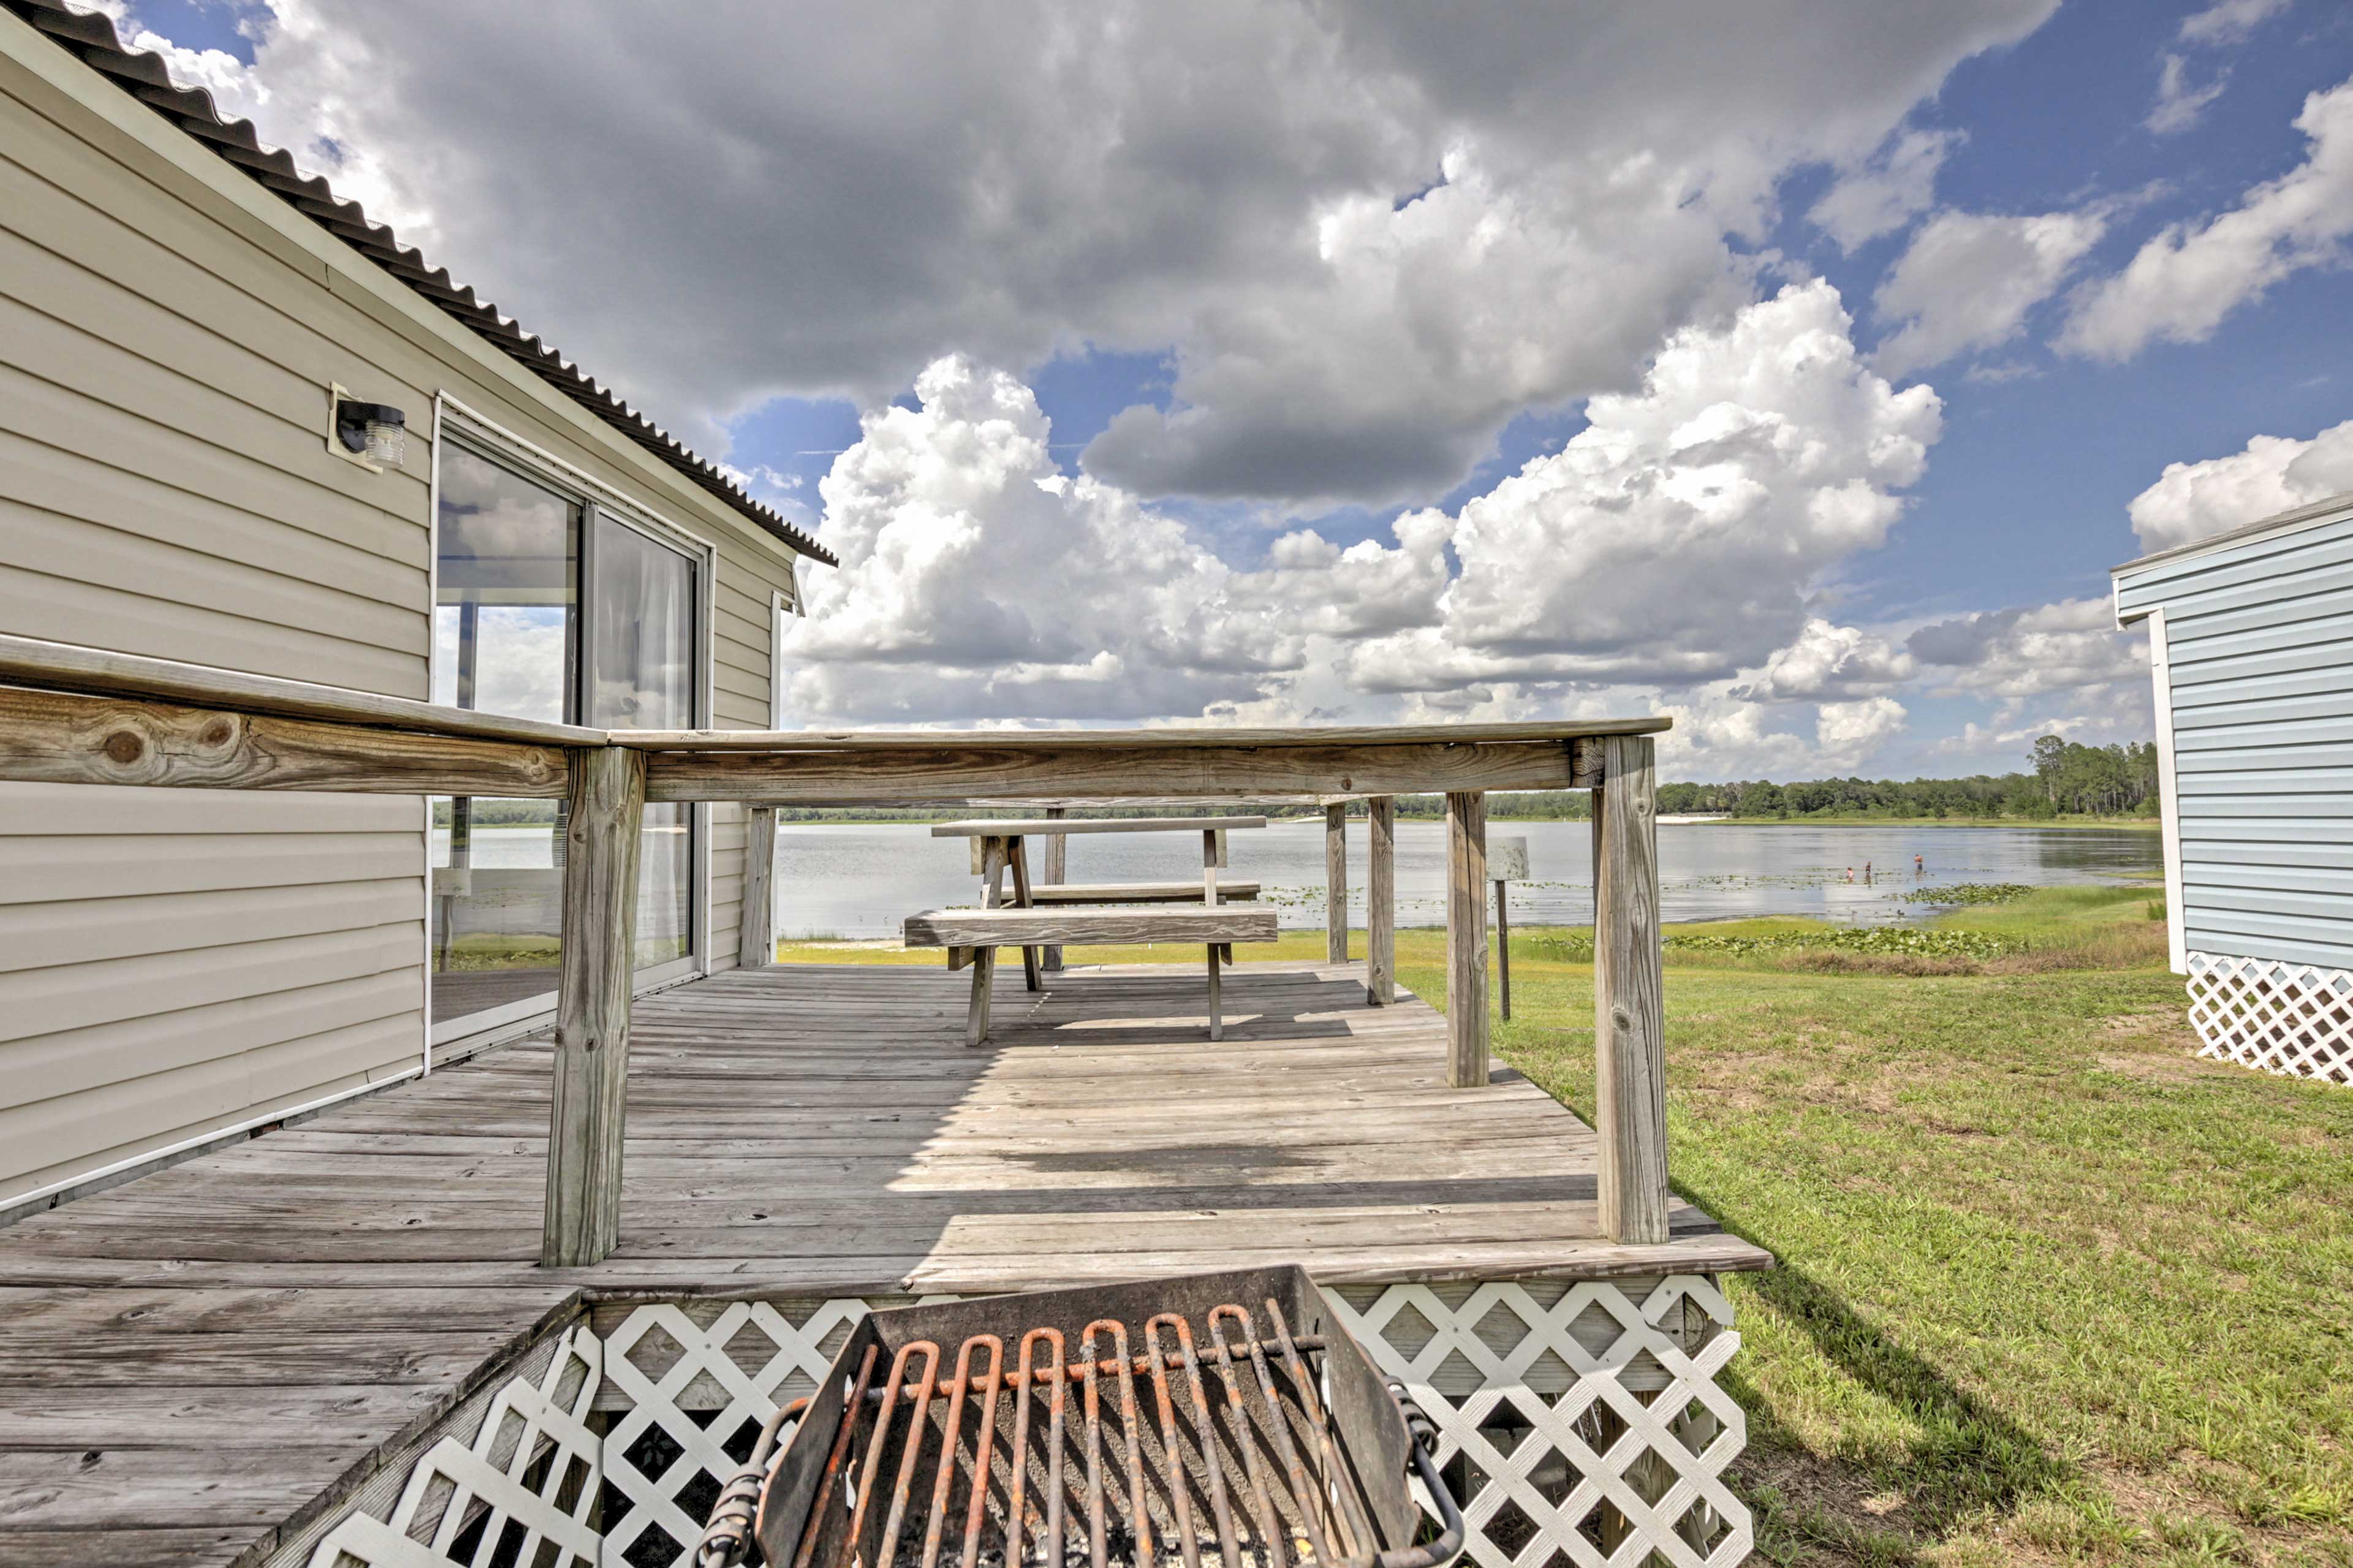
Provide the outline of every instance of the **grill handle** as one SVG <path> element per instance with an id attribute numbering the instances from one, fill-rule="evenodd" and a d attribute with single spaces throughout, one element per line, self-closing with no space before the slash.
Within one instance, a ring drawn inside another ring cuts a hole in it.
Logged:
<path id="1" fill-rule="evenodd" d="M 775 1461 L 783 1456 L 776 1442 L 784 1425 L 799 1417 L 810 1401 L 804 1395 L 777 1409 L 765 1424 L 750 1459 L 724 1483 L 705 1531 L 691 1555 L 695 1568 L 737 1568 L 745 1559 L 763 1485 Z"/>
<path id="2" fill-rule="evenodd" d="M 1426 1544 L 1377 1553 L 1372 1561 L 1376 1568 L 1439 1568 L 1461 1554 L 1466 1539 L 1463 1516 L 1433 1457 L 1438 1434 L 1434 1424 L 1411 1398 L 1403 1384 L 1392 1381 L 1388 1386 L 1407 1425 L 1413 1467 L 1440 1518 L 1440 1534 Z"/>

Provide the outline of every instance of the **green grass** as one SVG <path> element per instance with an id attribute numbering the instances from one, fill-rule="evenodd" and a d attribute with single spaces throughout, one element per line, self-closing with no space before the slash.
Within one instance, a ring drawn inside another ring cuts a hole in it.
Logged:
<path id="1" fill-rule="evenodd" d="M 1749 1447 L 1735 1474 L 1757 1517 L 1760 1563 L 1809 1564 L 2228 1563 L 2353 1566 L 2353 1093 L 2197 1060 L 2145 888 L 2047 889 L 2014 902 L 1969 907 L 1936 924 L 2000 937 L 2004 956 L 1939 964 L 1788 942 L 1746 953 L 1669 949 L 1669 1134 L 1678 1190 L 1778 1256 L 1779 1270 L 1728 1281 L 1745 1344 L 1729 1376 L 1749 1416 Z M 1583 1114 L 1592 1098 L 1590 966 L 1540 952 L 1569 932 L 1514 932 L 1514 1019 L 1495 1025 L 1498 1052 Z M 1400 978 L 1434 1005 L 1443 1005 L 1443 934 L 1409 930 L 1398 934 Z M 1823 929 L 1797 920 L 1679 927 L 1680 933 L 1793 937 Z M 784 956 L 938 963 L 937 955 L 802 944 Z M 1321 932 L 1299 932 L 1240 957 L 1320 957 Z M 1192 948 L 1151 950 L 1144 957 L 1198 964 Z M 1072 955 L 1134 963 L 1139 949 Z"/>
<path id="2" fill-rule="evenodd" d="M 2159 819 L 2153 816 L 2097 816 L 2068 815 L 2044 818 L 2018 816 L 1874 816 L 1863 813 L 1821 813 L 1784 816 L 1710 817 L 1693 826 L 1810 826 L 1872 827 L 1982 827 L 2053 829 L 2133 829 L 2157 832 L 2160 830 Z"/>

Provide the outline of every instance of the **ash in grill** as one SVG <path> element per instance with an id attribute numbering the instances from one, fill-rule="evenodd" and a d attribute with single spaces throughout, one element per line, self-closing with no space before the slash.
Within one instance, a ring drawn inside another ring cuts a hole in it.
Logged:
<path id="1" fill-rule="evenodd" d="M 882 1311 L 858 1325 L 816 1394 L 778 1412 L 749 1465 L 725 1489 L 697 1558 L 707 1568 L 739 1563 L 752 1541 L 774 1568 L 1436 1568 L 1461 1549 L 1461 1520 L 1427 1454 L 1428 1425 L 1407 1413 L 1300 1268 L 1283 1268 Z M 1408 1484 L 1409 1468 L 1422 1479 L 1445 1527 L 1432 1538 Z"/>

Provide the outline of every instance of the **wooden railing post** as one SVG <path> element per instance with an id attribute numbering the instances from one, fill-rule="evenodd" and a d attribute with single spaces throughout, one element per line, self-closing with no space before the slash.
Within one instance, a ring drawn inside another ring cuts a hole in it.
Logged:
<path id="1" fill-rule="evenodd" d="M 1599 1220 L 1607 1237 L 1623 1243 L 1662 1243 L 1668 1239 L 1669 1198 L 1665 1126 L 1663 1001 L 1655 823 L 1654 743 L 1646 736 L 1609 736 L 1603 739 L 1604 782 L 1595 792 L 1595 961 Z"/>
<path id="2" fill-rule="evenodd" d="M 1042 862 L 1042 880 L 1048 885 L 1060 885 L 1067 881 L 1067 836 L 1057 834 L 1045 837 Z M 1049 944 L 1042 951 L 1042 969 L 1048 973 L 1060 973 L 1064 969 L 1063 950 L 1060 944 Z M 1060 820 L 1066 816 L 1066 808 L 1059 806 L 1046 807 L 1044 814 L 1048 819 Z"/>
<path id="3" fill-rule="evenodd" d="M 776 845 L 776 808 L 754 805 L 748 810 L 739 936 L 739 963 L 745 967 L 767 967 L 775 963 L 776 941 L 774 872 Z"/>
<path id="4" fill-rule="evenodd" d="M 1367 800 L 1368 862 L 1366 905 L 1367 931 L 1366 985 L 1368 1004 L 1387 1006 L 1394 1002 L 1394 798 L 1388 796 L 1376 796 Z"/>
<path id="5" fill-rule="evenodd" d="M 573 750 L 561 919 L 561 961 L 542 1265 L 574 1268 L 600 1262 L 617 1246 L 640 833 L 647 775 L 644 753 L 628 747 Z"/>
<path id="6" fill-rule="evenodd" d="M 1327 928 L 1327 962 L 1337 965 L 1347 962 L 1347 872 L 1345 845 L 1345 804 L 1333 804 L 1324 806 L 1324 826 Z"/>
<path id="7" fill-rule="evenodd" d="M 1448 793 L 1448 996 L 1449 1083 L 1451 1087 L 1482 1087 L 1489 1082 L 1487 885 L 1484 793 Z"/>

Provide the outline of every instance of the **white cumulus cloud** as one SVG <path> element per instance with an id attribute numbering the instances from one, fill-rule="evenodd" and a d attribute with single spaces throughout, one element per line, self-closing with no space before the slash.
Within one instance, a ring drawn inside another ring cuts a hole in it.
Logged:
<path id="1" fill-rule="evenodd" d="M 1842 702 L 1823 703 L 1817 711 L 1816 740 L 1821 762 L 1834 771 L 1846 771 L 1860 764 L 1906 727 L 1908 714 L 1903 704 L 1883 696 Z"/>
<path id="2" fill-rule="evenodd" d="M 2151 132 L 2161 135 L 2177 134 L 2191 128 L 2227 86 L 2227 71 L 2219 72 L 2205 83 L 2193 85 L 2189 79 L 2189 62 L 2183 55 L 2168 53 L 2162 58 L 2157 100 L 2144 123 Z"/>
<path id="3" fill-rule="evenodd" d="M 1590 400 L 1586 430 L 1463 507 L 1452 542 L 1462 565 L 1437 626 L 1366 645 L 1355 660 L 1358 676 L 1373 689 L 1423 690 L 1476 679 L 1653 680 L 1681 684 L 1725 678 L 1761 663 L 1804 628 L 1806 590 L 1823 571 L 1882 542 L 1904 505 L 1894 492 L 1916 481 L 1940 430 L 1940 403 L 1926 385 L 1897 392 L 1860 361 L 1836 289 L 1820 281 L 1789 286 L 1717 329 L 1685 329 L 1658 354 L 1640 392 Z"/>
<path id="4" fill-rule="evenodd" d="M 1104 480 L 1060 474 L 1049 455 L 1050 426 L 1029 388 L 1013 376 L 952 356 L 931 364 L 916 380 L 917 408 L 887 406 L 865 416 L 860 440 L 839 458 L 821 485 L 825 537 L 841 558 L 840 569 L 811 574 L 805 585 L 806 615 L 785 628 L 788 710 L 806 720 L 936 722 L 965 717 L 1089 721 L 1200 715 L 1265 699 L 1305 667 L 1314 640 L 1391 633 L 1432 620 L 1446 581 L 1451 520 L 1437 512 L 1407 513 L 1393 525 L 1394 547 L 1366 540 L 1343 548 L 1304 530 L 1277 539 L 1263 570 L 1236 570 L 1176 521 Z"/>
<path id="5" fill-rule="evenodd" d="M 1430 509 L 1400 514 L 1383 537 L 1344 544 L 1308 528 L 1280 534 L 1255 563 L 1225 559 L 1193 527 L 1109 481 L 1055 470 L 1047 420 L 1020 380 L 953 356 L 917 378 L 917 406 L 877 409 L 821 484 L 825 536 L 844 564 L 808 578 L 806 616 L 786 628 L 787 710 L 807 721 L 1249 720 L 1645 710 L 1663 700 L 1704 703 L 1732 743 L 1848 758 L 1897 732 L 1911 657 L 1881 635 L 1832 625 L 1806 608 L 1814 579 L 1883 540 L 1939 429 L 1939 405 L 1926 386 L 1896 393 L 1857 356 L 1835 289 L 1815 281 L 1747 306 L 1718 328 L 1679 332 L 1657 353 L 1641 393 L 1591 400 L 1586 431 L 1451 516 Z"/>
<path id="6" fill-rule="evenodd" d="M 2258 435 L 2242 451 L 2218 458 L 2168 464 L 2158 479 L 2129 502 L 2128 514 L 2140 542 L 2151 552 L 2176 547 L 2353 489 L 2353 419 L 2306 439 Z"/>
<path id="7" fill-rule="evenodd" d="M 2013 216 L 1946 211 L 1926 224 L 1880 286 L 1873 301 L 1878 317 L 1904 324 L 1878 348 L 1876 362 L 1886 374 L 1897 376 L 2010 341 L 2021 331 L 2030 310 L 2052 294 L 2104 233 L 2107 218 L 2096 210 Z"/>
<path id="8" fill-rule="evenodd" d="M 2000 700 L 2009 705 L 2056 692 L 2104 691 L 2118 681 L 2137 680 L 2146 699 L 2147 668 L 2144 638 L 2117 629 L 2110 600 L 2102 595 L 1949 618 L 1920 627 L 1907 638 L 1906 648 L 1922 666 L 1941 668 L 1949 689 Z"/>
<path id="9" fill-rule="evenodd" d="M 1797 641 L 1773 653 L 1759 671 L 1736 691 L 1758 699 L 1805 700 L 1885 693 L 1913 677 L 1917 663 L 1907 650 L 1877 635 L 1818 617 L 1808 620 Z"/>
<path id="10" fill-rule="evenodd" d="M 2192 128 L 2229 83 L 2229 67 L 2217 67 L 2204 82 L 2191 80 L 2191 58 L 2183 52 L 2167 51 L 2160 58 L 2157 99 L 2143 124 L 2155 135 L 2174 135 Z M 2184 18 L 2176 31 L 2179 42 L 2192 48 L 2216 49 L 2240 43 L 2261 23 L 2287 9 L 2292 0 L 2221 0 Z"/>
<path id="11" fill-rule="evenodd" d="M 2071 352 L 2116 362 L 2130 358 L 2152 342 L 2204 342 L 2231 312 L 2261 298 L 2274 285 L 2300 270 L 2341 262 L 2353 229 L 2353 79 L 2326 91 L 2310 94 L 2294 123 L 2310 141 L 2306 160 L 2289 173 L 2249 189 L 2237 206 L 2200 226 L 2176 224 L 2146 242 L 2122 272 L 2099 280 L 2081 294 L 2060 343 Z"/>
<path id="12" fill-rule="evenodd" d="M 1907 728 L 1908 713 L 1901 703 L 1884 697 L 1819 705 L 1810 728 L 1801 715 L 1712 688 L 1661 704 L 1658 710 L 1672 719 L 1674 727 L 1659 740 L 1662 766 L 1680 777 L 1715 780 L 1763 777 L 1784 780 L 1847 773 L 1860 767 Z"/>
<path id="13" fill-rule="evenodd" d="M 1662 336 L 1746 298 L 1780 180 L 1807 163 L 1850 164 L 1886 141 L 1962 60 L 2031 32 L 2056 0 L 1958 0 L 1926 7 L 1865 0 L 1652 7 L 1641 22 L 1546 7 L 1335 6 L 1293 0 L 786 7 L 720 0 L 681 16 L 621 0 L 580 0 L 560 10 L 417 0 L 394 26 L 355 0 L 269 0 L 249 72 L 225 57 L 189 57 L 181 68 L 484 293 L 716 458 L 731 420 L 778 395 L 883 402 L 944 353 L 1017 368 L 1078 346 L 1170 355 L 1174 407 L 1133 409 L 1094 445 L 1089 470 L 1136 493 L 1426 503 L 1462 480 L 1515 415 L 1632 386 Z M 1908 191 L 1930 152 L 1901 138 L 1881 172 Z"/>
<path id="14" fill-rule="evenodd" d="M 2288 9 L 2293 0 L 2221 0 L 2182 19 L 2177 36 L 2185 42 L 2210 45 L 2221 45 L 2239 41 L 2262 22 Z"/>
<path id="15" fill-rule="evenodd" d="M 1808 217 L 1850 253 L 1870 240 L 1897 230 L 1932 205 L 1935 177 L 1948 154 L 1964 138 L 1957 132 L 1913 129 L 1894 139 L 1866 163 L 1845 170 L 1809 212 Z"/>

